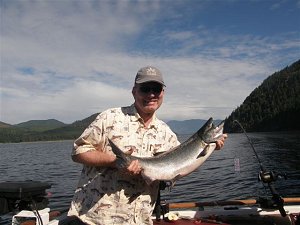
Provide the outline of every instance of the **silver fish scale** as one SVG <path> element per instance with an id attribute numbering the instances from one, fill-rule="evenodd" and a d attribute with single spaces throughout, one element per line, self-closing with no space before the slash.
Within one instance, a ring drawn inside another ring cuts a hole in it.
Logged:
<path id="1" fill-rule="evenodd" d="M 182 177 L 187 175 L 195 170 L 204 163 L 214 150 L 216 145 L 214 143 L 223 135 L 223 131 L 224 121 L 217 127 L 214 126 L 211 118 L 193 135 L 186 141 L 178 146 L 158 156 L 142 158 L 131 156 L 125 155 L 110 139 L 109 141 L 113 151 L 119 159 L 124 160 L 124 165 L 132 160 L 138 159 L 143 169 L 142 174 L 148 184 L 156 180 L 170 181 L 173 183 L 178 179 Z M 207 141 L 207 143 L 203 141 Z"/>

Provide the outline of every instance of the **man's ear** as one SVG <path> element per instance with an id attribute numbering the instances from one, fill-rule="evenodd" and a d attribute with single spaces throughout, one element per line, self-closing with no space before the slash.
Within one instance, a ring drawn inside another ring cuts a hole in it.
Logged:
<path id="1" fill-rule="evenodd" d="M 132 95 L 134 96 L 137 90 L 136 86 L 133 86 L 132 91 Z"/>

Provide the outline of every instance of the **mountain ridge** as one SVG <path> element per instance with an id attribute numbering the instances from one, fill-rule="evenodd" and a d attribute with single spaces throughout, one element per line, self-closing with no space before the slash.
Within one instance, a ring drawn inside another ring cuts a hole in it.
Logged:
<path id="1" fill-rule="evenodd" d="M 20 128 L 22 128 L 35 131 L 45 131 L 58 128 L 64 126 L 66 126 L 66 124 L 62 122 L 55 119 L 47 119 L 45 120 L 31 120 L 17 124 L 13 125 L 14 126 Z"/>
<path id="2" fill-rule="evenodd" d="M 50 120 L 44 120 L 45 124 L 43 124 L 43 120 L 39 120 L 37 124 L 35 120 L 29 121 L 22 123 L 14 125 L 9 125 L 5 128 L 0 127 L 0 143 L 11 142 L 21 142 L 36 141 L 61 140 L 74 139 L 78 138 L 81 134 L 96 118 L 99 113 L 96 113 L 82 120 L 78 120 L 70 124 L 65 124 L 57 120 L 52 119 Z M 174 132 L 179 135 L 184 134 L 191 134 L 197 131 L 207 120 L 199 119 L 191 119 L 180 121 L 176 120 L 172 120 L 167 123 Z M 49 128 L 49 122 L 53 121 L 56 124 L 60 124 L 61 126 L 52 129 L 46 130 L 42 130 L 46 127 L 45 123 Z M 221 120 L 216 120 L 215 123 L 216 124 Z M 41 128 L 37 126 L 38 123 L 41 127 Z M 35 126 L 32 125 L 35 124 Z"/>
<path id="3" fill-rule="evenodd" d="M 240 106 L 231 113 L 225 120 L 225 127 L 224 131 L 229 133 L 234 132 L 241 132 L 234 120 L 238 120 L 243 125 L 247 132 L 283 131 L 300 130 L 300 60 L 279 71 L 274 73 L 265 79 L 258 87 L 253 90 Z M 73 139 L 79 137 L 84 130 L 96 117 L 100 113 L 96 113 L 82 120 L 78 120 L 70 124 L 66 124 L 54 119 L 44 120 L 51 123 L 46 126 L 43 121 L 36 122 L 35 120 L 15 125 L 11 125 L 0 121 L 0 142 L 43 141 Z M 170 120 L 167 123 L 176 134 L 192 134 L 203 125 L 206 120 L 198 119 L 188 119 L 190 120 L 178 121 Z M 216 119 L 215 126 L 221 121 Z"/>
<path id="4" fill-rule="evenodd" d="M 183 135 L 186 134 L 192 134 L 194 133 L 202 127 L 207 121 L 208 120 L 200 119 L 190 119 L 188 120 L 179 121 L 177 120 L 171 120 L 167 122 L 168 125 L 171 129 L 173 131 L 177 134 Z M 214 120 L 214 124 L 217 125 L 223 120 Z"/>

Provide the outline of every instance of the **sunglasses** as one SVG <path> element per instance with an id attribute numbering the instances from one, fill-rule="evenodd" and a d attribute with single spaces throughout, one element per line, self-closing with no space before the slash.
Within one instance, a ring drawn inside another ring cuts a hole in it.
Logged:
<path id="1" fill-rule="evenodd" d="M 143 85 L 145 86 L 140 86 L 139 89 L 141 92 L 147 94 L 151 92 L 155 94 L 160 94 L 162 92 L 163 88 L 162 86 L 155 86 Z"/>

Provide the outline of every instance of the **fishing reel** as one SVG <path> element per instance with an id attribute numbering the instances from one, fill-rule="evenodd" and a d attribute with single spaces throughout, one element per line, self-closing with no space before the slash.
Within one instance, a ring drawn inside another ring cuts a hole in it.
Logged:
<path id="1" fill-rule="evenodd" d="M 259 181 L 262 181 L 264 183 L 269 183 L 274 182 L 279 178 L 285 178 L 283 179 L 287 180 L 287 175 L 284 173 L 277 173 L 273 171 L 260 171 L 258 177 Z"/>
<path id="2" fill-rule="evenodd" d="M 269 189 L 272 195 L 272 197 L 271 199 L 265 198 L 260 197 L 258 201 L 262 207 L 267 208 L 277 208 L 280 212 L 280 213 L 284 218 L 286 215 L 286 213 L 284 209 L 284 201 L 275 188 L 273 184 L 278 178 L 284 178 L 286 181 L 287 177 L 286 174 L 282 173 L 277 173 L 273 171 L 267 171 L 261 166 L 263 169 L 260 171 L 258 177 L 260 182 L 261 181 L 264 183 L 268 184 Z"/>
<path id="3" fill-rule="evenodd" d="M 235 120 L 232 122 L 236 122 L 240 127 L 247 138 L 252 149 L 260 166 L 261 171 L 259 173 L 259 177 L 258 175 L 259 181 L 261 181 L 267 184 L 272 195 L 271 199 L 260 198 L 258 201 L 263 207 L 268 208 L 277 208 L 280 212 L 280 213 L 284 218 L 286 215 L 286 213 L 284 209 L 284 201 L 275 188 L 273 184 L 278 178 L 283 178 L 287 179 L 287 178 L 286 174 L 276 173 L 273 171 L 267 171 L 261 162 L 255 149 L 253 145 L 244 128 L 239 121 Z"/>

